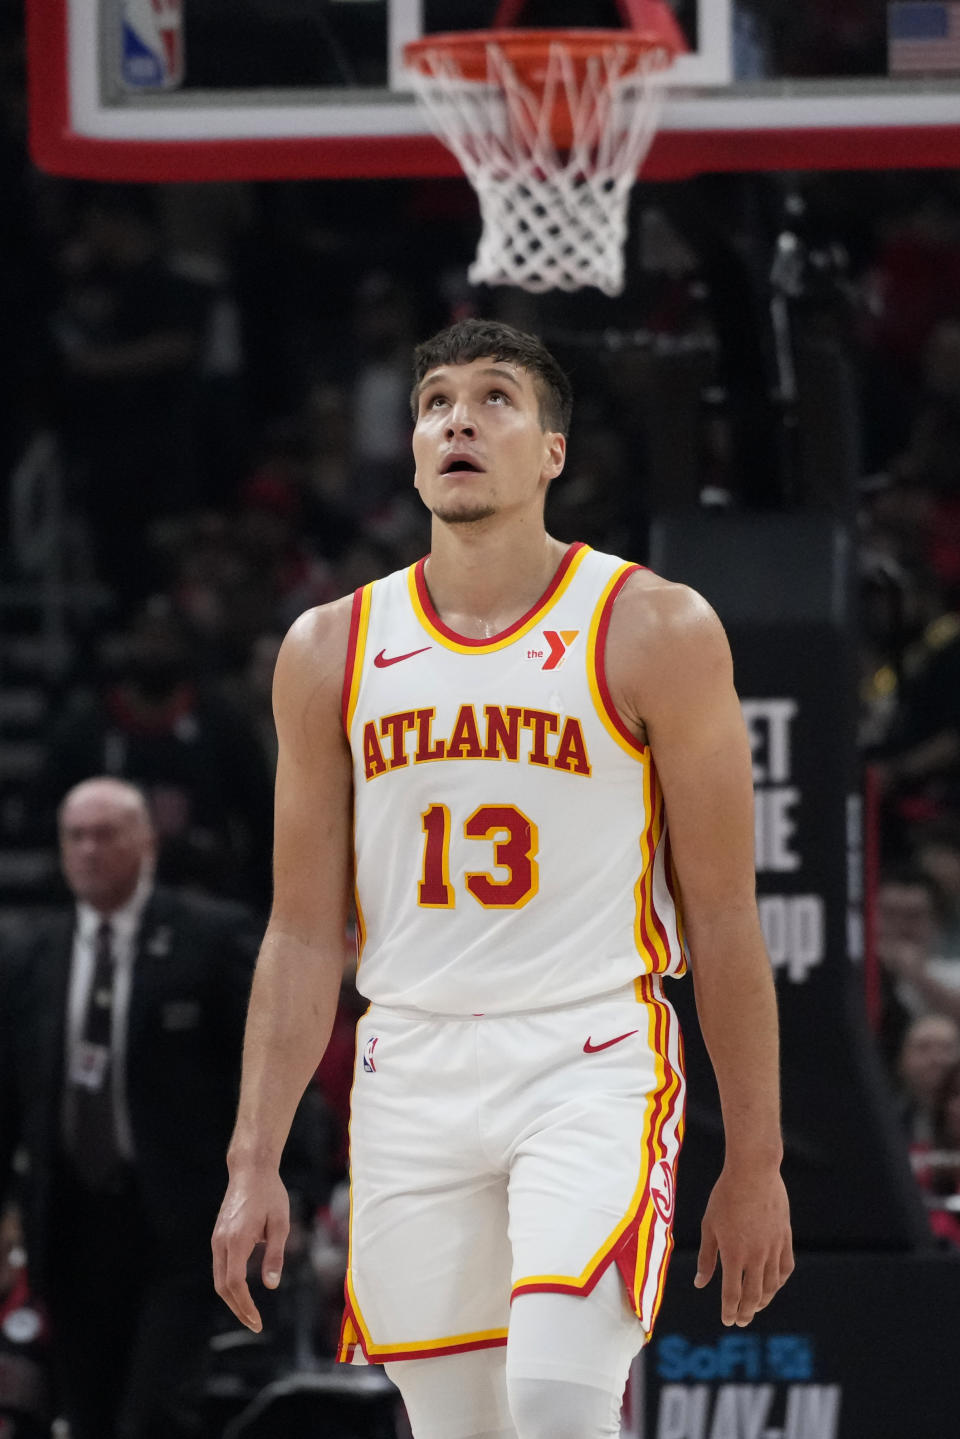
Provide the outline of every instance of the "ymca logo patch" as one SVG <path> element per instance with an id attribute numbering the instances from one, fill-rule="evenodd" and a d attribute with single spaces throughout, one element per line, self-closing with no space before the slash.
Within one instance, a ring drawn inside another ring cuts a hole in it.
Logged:
<path id="1" fill-rule="evenodd" d="M 374 1059 L 374 1051 L 378 1043 L 378 1037 L 374 1036 L 366 1042 L 363 1052 L 362 1057 L 363 1068 L 365 1072 L 372 1073 L 376 1072 L 376 1067 Z"/>
<path id="2" fill-rule="evenodd" d="M 651 1196 L 658 1214 L 665 1223 L 670 1223 L 674 1212 L 675 1196 L 675 1189 L 673 1171 L 667 1160 L 661 1160 L 656 1167 L 651 1182 Z"/>
<path id="3" fill-rule="evenodd" d="M 557 669 L 564 661 L 568 651 L 580 633 L 580 630 L 566 630 L 562 631 L 544 630 L 542 635 L 549 649 L 531 648 L 526 651 L 526 658 L 531 659 L 542 660 L 541 668 L 546 671 Z"/>

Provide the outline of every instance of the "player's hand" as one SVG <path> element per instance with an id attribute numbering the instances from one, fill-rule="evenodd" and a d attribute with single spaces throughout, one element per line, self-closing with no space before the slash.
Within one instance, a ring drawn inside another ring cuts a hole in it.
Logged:
<path id="1" fill-rule="evenodd" d="M 280 1281 L 285 1246 L 290 1227 L 288 1195 L 276 1170 L 265 1171 L 244 1167 L 232 1173 L 212 1237 L 214 1283 L 216 1291 L 240 1321 L 256 1334 L 262 1331 L 262 1320 L 250 1293 L 247 1281 L 247 1264 L 256 1245 L 265 1244 L 260 1274 L 266 1288 L 276 1289 Z"/>
<path id="2" fill-rule="evenodd" d="M 721 1318 L 724 1325 L 747 1326 L 759 1310 L 765 1308 L 793 1271 L 794 1264 L 788 1200 L 779 1169 L 759 1171 L 754 1167 L 733 1168 L 725 1165 L 708 1201 L 701 1229 L 701 1242 L 695 1286 L 704 1287 L 712 1278 L 719 1255 L 722 1273 Z"/>

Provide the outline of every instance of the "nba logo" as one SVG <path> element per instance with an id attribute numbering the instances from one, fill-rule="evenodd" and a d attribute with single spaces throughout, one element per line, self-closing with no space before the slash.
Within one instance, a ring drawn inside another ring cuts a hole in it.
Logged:
<path id="1" fill-rule="evenodd" d="M 182 0 L 121 0 L 121 38 L 120 73 L 123 86 L 129 90 L 174 89 L 182 83 L 184 72 Z"/>
<path id="2" fill-rule="evenodd" d="M 364 1071 L 370 1073 L 376 1072 L 376 1066 L 374 1060 L 374 1051 L 378 1042 L 378 1037 L 375 1036 L 368 1040 L 364 1047 L 362 1058 Z"/>

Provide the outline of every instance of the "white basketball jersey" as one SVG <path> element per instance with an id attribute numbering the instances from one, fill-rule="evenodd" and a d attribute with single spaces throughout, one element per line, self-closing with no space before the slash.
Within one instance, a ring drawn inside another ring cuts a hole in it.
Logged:
<path id="1" fill-rule="evenodd" d="M 568 548 L 547 591 L 527 614 L 494 639 L 467 639 L 448 628 L 434 610 L 424 578 L 424 561 L 368 585 L 355 594 L 343 696 L 344 723 L 353 755 L 355 868 L 360 956 L 357 984 L 362 994 L 379 1003 L 443 1014 L 506 1013 L 554 1006 L 605 994 L 645 973 L 680 974 L 685 967 L 682 931 L 663 802 L 650 751 L 629 733 L 612 704 L 604 673 L 604 644 L 615 597 L 635 566 L 576 543 Z"/>

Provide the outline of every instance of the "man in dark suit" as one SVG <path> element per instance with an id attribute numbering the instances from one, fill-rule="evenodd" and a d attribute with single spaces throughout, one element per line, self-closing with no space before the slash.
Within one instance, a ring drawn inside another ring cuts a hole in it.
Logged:
<path id="1" fill-rule="evenodd" d="M 62 869 L 76 902 L 73 910 L 42 925 L 0 963 L 0 1194 L 11 1187 L 13 1152 L 21 1146 L 28 1159 L 23 1205 L 32 1286 L 48 1307 L 64 1411 L 74 1439 L 167 1439 L 192 1432 L 187 1399 L 212 1326 L 209 1238 L 225 1181 L 225 1152 L 234 1116 L 246 1002 L 258 939 L 251 916 L 239 907 L 153 887 L 154 835 L 143 797 L 132 785 L 98 777 L 72 788 L 59 810 Z"/>

